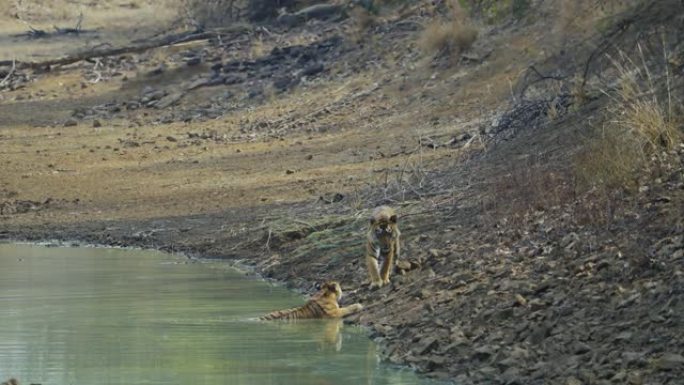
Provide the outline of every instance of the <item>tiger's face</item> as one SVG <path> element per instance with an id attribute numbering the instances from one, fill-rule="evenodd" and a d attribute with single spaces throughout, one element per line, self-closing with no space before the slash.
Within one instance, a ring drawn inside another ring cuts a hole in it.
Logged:
<path id="1" fill-rule="evenodd" d="M 370 225 L 373 230 L 374 235 L 379 238 L 391 237 L 396 227 L 397 221 L 397 217 L 395 214 L 390 216 L 382 216 L 379 218 L 372 217 L 370 220 Z"/>
<path id="2" fill-rule="evenodd" d="M 325 291 L 327 295 L 334 295 L 338 301 L 339 300 L 340 300 L 342 296 L 342 292 L 340 284 L 336 281 L 329 281 L 325 283 L 324 282 L 323 288 Z"/>

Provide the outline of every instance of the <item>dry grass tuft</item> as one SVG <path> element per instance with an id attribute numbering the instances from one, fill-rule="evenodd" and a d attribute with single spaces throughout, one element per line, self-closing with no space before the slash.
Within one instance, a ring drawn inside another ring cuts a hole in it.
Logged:
<path id="1" fill-rule="evenodd" d="M 617 130 L 621 129 L 640 142 L 645 152 L 650 153 L 655 153 L 661 150 L 669 150 L 681 140 L 681 136 L 675 124 L 671 102 L 670 89 L 667 90 L 667 101 L 660 101 L 654 79 L 644 65 L 643 69 L 637 68 L 631 71 L 624 67 L 618 67 L 621 74 L 620 79 L 620 88 L 612 107 L 612 113 L 616 116 L 612 123 Z M 665 74 L 666 82 L 670 84 L 669 74 Z"/>
<path id="2" fill-rule="evenodd" d="M 450 14 L 447 20 L 435 20 L 427 24 L 419 39 L 419 45 L 428 55 L 437 56 L 445 56 L 453 58 L 472 47 L 478 36 L 478 31 L 467 16 L 457 1 L 452 0 L 446 3 L 449 5 Z"/>
<path id="3" fill-rule="evenodd" d="M 421 47 L 428 53 L 432 55 L 442 55 L 455 56 L 468 49 L 473 45 L 477 38 L 478 32 L 471 24 L 460 21 L 435 21 L 427 26 L 423 32 L 420 39 Z"/>

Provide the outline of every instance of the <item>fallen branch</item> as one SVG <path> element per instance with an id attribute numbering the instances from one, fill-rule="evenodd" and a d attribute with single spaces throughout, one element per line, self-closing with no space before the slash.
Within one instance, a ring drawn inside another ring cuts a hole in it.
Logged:
<path id="1" fill-rule="evenodd" d="M 16 60 L 12 60 L 12 66 L 8 73 L 7 74 L 0 83 L 0 88 L 4 87 L 9 81 L 13 75 L 16 69 Z"/>
<path id="2" fill-rule="evenodd" d="M 116 48 L 102 49 L 95 49 L 60 58 L 37 62 L 27 62 L 17 61 L 15 64 L 17 69 L 40 69 L 49 68 L 53 66 L 66 65 L 89 59 L 143 52 L 152 49 L 167 46 L 171 46 L 187 42 L 207 39 L 219 36 L 226 33 L 237 33 L 249 30 L 249 27 L 239 26 L 235 28 L 212 31 L 176 34 L 157 40 L 135 46 L 128 46 Z M 0 62 L 0 66 L 8 66 L 13 64 L 14 60 L 4 60 Z"/>

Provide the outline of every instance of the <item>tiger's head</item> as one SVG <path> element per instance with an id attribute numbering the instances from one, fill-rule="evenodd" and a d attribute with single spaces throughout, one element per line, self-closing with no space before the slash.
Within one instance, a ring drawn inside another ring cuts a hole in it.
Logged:
<path id="1" fill-rule="evenodd" d="M 342 296 L 342 292 L 340 284 L 336 281 L 326 281 L 321 287 L 321 291 L 323 291 L 325 297 L 326 296 L 334 296 L 335 299 L 339 301 L 340 300 Z"/>
<path id="2" fill-rule="evenodd" d="M 380 206 L 374 210 L 373 214 L 370 219 L 370 226 L 376 237 L 380 238 L 387 237 L 391 237 L 397 224 L 397 215 L 392 208 L 385 206 Z"/>

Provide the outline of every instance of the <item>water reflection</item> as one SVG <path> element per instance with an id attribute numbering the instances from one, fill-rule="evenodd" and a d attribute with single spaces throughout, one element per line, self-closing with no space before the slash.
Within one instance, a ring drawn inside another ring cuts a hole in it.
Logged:
<path id="1" fill-rule="evenodd" d="M 299 306 L 303 299 L 282 288 L 271 286 L 215 264 L 173 264 L 176 258 L 161 253 L 108 249 L 53 248 L 0 244 L 0 358 L 0 380 L 15 377 L 22 383 L 63 384 L 231 384 L 257 385 L 370 384 L 424 384 L 412 372 L 395 370 L 377 363 L 375 348 L 362 329 L 343 324 L 338 320 L 311 320 L 294 323 L 255 321 L 256 317 L 275 309 Z"/>
<path id="2" fill-rule="evenodd" d="M 337 352 L 341 351 L 343 340 L 341 334 L 343 324 L 342 320 L 336 319 L 314 320 L 304 319 L 306 320 L 286 321 L 263 321 L 267 328 L 273 328 L 275 333 L 281 336 L 299 336 L 309 334 L 317 343 L 318 351 L 328 351 Z"/>

